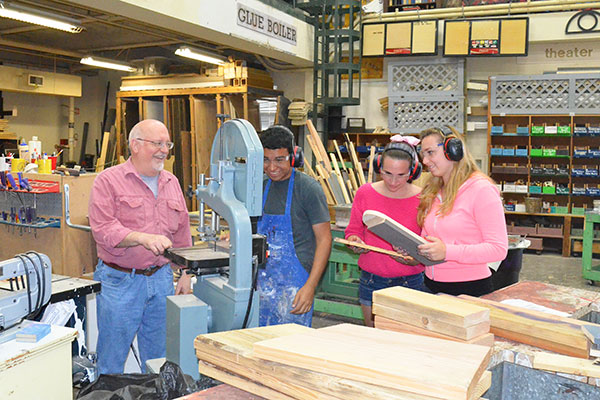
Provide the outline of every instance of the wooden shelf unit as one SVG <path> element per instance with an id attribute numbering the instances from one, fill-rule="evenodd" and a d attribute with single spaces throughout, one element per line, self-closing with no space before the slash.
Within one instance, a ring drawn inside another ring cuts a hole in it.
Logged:
<path id="1" fill-rule="evenodd" d="M 600 115 L 489 115 L 488 117 L 488 138 L 489 174 L 497 183 L 506 182 L 514 182 L 521 183 L 527 187 L 526 192 L 515 193 L 503 191 L 503 196 L 506 202 L 524 203 L 525 197 L 541 197 L 543 202 L 548 202 L 558 207 L 561 212 L 537 214 L 507 212 L 507 221 L 516 222 L 520 218 L 538 216 L 548 217 L 553 223 L 563 224 L 563 235 L 559 236 L 534 234 L 530 236 L 544 239 L 544 248 L 562 240 L 562 256 L 569 256 L 571 252 L 571 219 L 576 217 L 575 224 L 583 226 L 583 215 L 571 215 L 576 209 L 580 214 L 584 207 L 591 208 L 595 199 L 600 200 L 600 195 L 573 195 L 573 188 L 585 185 L 596 187 L 600 184 L 600 176 L 573 176 L 573 169 L 587 167 L 598 170 L 600 166 L 600 158 L 574 158 L 574 149 L 585 147 L 600 149 L 600 134 L 592 136 L 575 136 L 574 128 L 584 126 L 600 127 Z M 571 133 L 561 135 L 557 134 L 531 135 L 532 126 L 560 126 L 569 127 Z M 561 186 L 568 189 L 568 193 L 531 193 L 532 187 L 540 183 L 543 189 L 545 181 L 552 181 L 555 188 Z M 532 148 L 560 149 L 567 154 L 563 156 L 545 156 L 531 155 Z M 496 155 L 500 147 L 526 149 L 527 156 Z M 503 134 L 492 134 L 492 128 L 503 125 Z M 527 134 L 517 134 L 517 129 L 522 130 L 527 129 Z M 555 174 L 560 169 L 561 174 Z"/>

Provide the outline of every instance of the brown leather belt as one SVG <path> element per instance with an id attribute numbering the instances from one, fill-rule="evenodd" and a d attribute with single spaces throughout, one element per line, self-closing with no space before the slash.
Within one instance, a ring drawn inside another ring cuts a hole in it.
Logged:
<path id="1" fill-rule="evenodd" d="M 135 274 L 137 274 L 147 276 L 151 276 L 160 269 L 165 265 L 161 266 L 154 266 L 149 268 L 143 269 L 133 269 Z M 131 273 L 132 269 L 130 268 L 125 268 L 113 263 L 103 261 L 104 264 L 116 270 L 127 273 Z"/>

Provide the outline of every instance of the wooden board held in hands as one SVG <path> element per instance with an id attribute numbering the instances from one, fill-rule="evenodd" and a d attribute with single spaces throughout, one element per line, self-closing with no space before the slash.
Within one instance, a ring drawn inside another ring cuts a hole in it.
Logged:
<path id="1" fill-rule="evenodd" d="M 444 262 L 446 260 L 433 261 L 419 254 L 417 247 L 428 242 L 423 238 L 386 215 L 380 212 L 372 210 L 366 210 L 363 215 L 363 221 L 370 231 L 388 242 L 394 246 L 403 249 L 411 256 L 424 265 L 429 266 Z"/>
<path id="2" fill-rule="evenodd" d="M 345 245 L 352 246 L 384 254 L 389 255 L 394 257 L 398 257 L 404 259 L 408 259 L 405 257 L 401 254 L 391 250 L 385 249 L 379 247 L 373 246 L 363 243 L 350 241 L 345 239 L 339 238 L 334 238 L 334 242 L 340 243 Z"/>
<path id="3" fill-rule="evenodd" d="M 345 378 L 370 383 L 437 398 L 466 400 L 472 397 L 489 361 L 492 348 L 427 337 L 382 330 L 349 324 L 342 324 L 308 332 L 304 334 L 292 335 L 254 343 L 254 356 L 294 366 Z"/>

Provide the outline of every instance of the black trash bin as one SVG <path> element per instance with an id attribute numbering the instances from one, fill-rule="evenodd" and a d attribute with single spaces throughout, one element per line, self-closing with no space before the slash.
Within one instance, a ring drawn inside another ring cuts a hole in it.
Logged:
<path id="1" fill-rule="evenodd" d="M 521 268 L 522 268 L 523 248 L 515 248 L 510 250 L 509 248 L 507 256 L 501 263 L 497 271 L 492 270 L 492 279 L 494 291 L 518 282 Z"/>

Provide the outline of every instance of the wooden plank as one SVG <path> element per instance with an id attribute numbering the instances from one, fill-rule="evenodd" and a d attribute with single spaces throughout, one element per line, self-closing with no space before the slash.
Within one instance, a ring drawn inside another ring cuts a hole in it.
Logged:
<path id="1" fill-rule="evenodd" d="M 370 150 L 369 163 L 368 171 L 367 180 L 368 183 L 372 183 L 374 179 L 374 169 L 373 165 L 375 154 L 375 146 L 371 146 Z"/>
<path id="2" fill-rule="evenodd" d="M 379 304 L 374 299 L 373 304 L 373 314 L 380 315 L 384 317 L 428 330 L 457 338 L 465 341 L 490 332 L 490 325 L 489 321 L 466 327 L 454 325 L 436 319 L 421 315 L 420 313 L 401 310 Z"/>
<path id="3" fill-rule="evenodd" d="M 380 290 L 374 292 L 373 302 L 388 307 L 414 313 L 431 319 L 461 327 L 467 327 L 490 321 L 490 311 L 484 307 L 468 304 L 461 300 L 452 296 L 438 296 L 433 294 L 415 290 L 400 286 L 396 286 Z"/>
<path id="4" fill-rule="evenodd" d="M 334 138 L 333 142 L 335 149 L 335 150 L 340 161 L 342 166 L 342 170 L 347 171 L 347 168 L 338 145 L 336 140 Z"/>
<path id="5" fill-rule="evenodd" d="M 335 153 L 330 153 L 330 155 L 332 163 L 334 170 L 333 174 L 338 183 L 339 184 L 344 201 L 347 204 L 351 203 L 351 202 L 347 189 L 343 180 L 341 176 L 341 173 L 338 166 L 338 162 Z"/>
<path id="6" fill-rule="evenodd" d="M 261 384 L 261 383 L 253 381 L 229 372 L 209 363 L 199 360 L 199 372 L 204 375 L 209 376 L 217 380 L 244 390 L 250 393 L 258 395 L 268 399 L 279 400 L 294 400 L 294 398 L 286 395 Z"/>
<path id="7" fill-rule="evenodd" d="M 401 254 L 391 250 L 385 249 L 379 247 L 373 246 L 363 243 L 358 242 L 354 242 L 344 239 L 335 237 L 334 240 L 335 242 L 347 245 L 361 248 L 392 256 L 397 257 L 404 258 Z"/>
<path id="8" fill-rule="evenodd" d="M 306 126 L 307 126 L 310 134 L 313 139 L 313 142 L 316 148 L 317 149 L 313 148 L 313 152 L 315 149 L 319 154 L 320 158 L 324 164 L 325 168 L 330 174 L 333 170 L 329 162 L 329 158 L 325 149 L 323 145 L 322 140 L 311 120 L 307 120 Z"/>
<path id="9" fill-rule="evenodd" d="M 533 311 L 518 307 L 510 306 L 484 299 L 464 295 L 460 295 L 459 298 L 468 302 L 488 308 L 490 312 L 491 331 L 494 335 L 559 353 L 582 358 L 589 358 L 589 342 L 581 330 L 581 324 L 585 324 L 586 322 Z"/>
<path id="10" fill-rule="evenodd" d="M 381 329 L 407 333 L 417 334 L 426 336 L 435 337 L 446 340 L 463 342 L 471 344 L 481 345 L 490 347 L 494 345 L 494 334 L 488 333 L 473 338 L 466 341 L 458 338 L 440 333 L 425 329 L 406 323 L 401 322 L 376 314 L 374 320 L 376 328 Z"/>
<path id="11" fill-rule="evenodd" d="M 600 326 L 593 324 L 594 325 L 591 324 L 587 325 L 583 325 L 581 328 L 584 334 L 590 341 L 592 343 L 597 345 L 600 344 Z"/>
<path id="12" fill-rule="evenodd" d="M 197 355 L 200 360 L 216 365 L 229 372 L 262 384 L 296 399 L 343 399 L 412 400 L 431 399 L 431 397 L 419 395 L 375 385 L 337 377 L 287 365 L 276 362 L 266 361 L 252 357 L 252 348 L 254 343 L 273 338 L 300 333 L 312 332 L 311 328 L 293 324 L 278 325 L 233 331 L 220 332 L 198 336 L 194 343 Z"/>
<path id="13" fill-rule="evenodd" d="M 447 399 L 470 399 L 491 357 L 491 348 L 396 332 L 382 330 L 349 324 L 341 324 L 301 334 L 291 335 L 254 343 L 254 355 L 261 358 L 346 378 L 376 384 L 423 395 Z M 397 362 L 400 354 L 403 362 Z"/>
<path id="14" fill-rule="evenodd" d="M 595 360 L 590 360 L 579 358 L 571 357 L 559 354 L 553 354 L 545 352 L 535 352 L 533 359 L 533 367 L 536 369 L 548 370 L 547 371 L 564 373 L 595 378 L 600 378 L 600 365 L 594 365 Z"/>
<path id="15" fill-rule="evenodd" d="M 108 149 L 108 145 L 110 138 L 110 132 L 104 132 L 103 137 L 101 150 L 100 157 L 97 159 L 95 172 L 100 172 L 104 170 L 104 166 L 105 166 Z"/>
<path id="16" fill-rule="evenodd" d="M 358 184 L 356 178 L 355 172 L 353 168 L 348 168 L 348 174 L 350 178 L 353 191 L 354 191 L 355 194 L 358 189 Z"/>
<path id="17" fill-rule="evenodd" d="M 348 138 L 346 144 L 347 142 L 348 149 L 350 153 L 353 164 L 358 177 L 358 181 L 360 187 L 361 186 L 366 183 L 364 175 L 362 166 L 359 161 L 356 153 L 354 145 L 349 139 L 349 138 L 346 133 L 346 135 Z"/>

